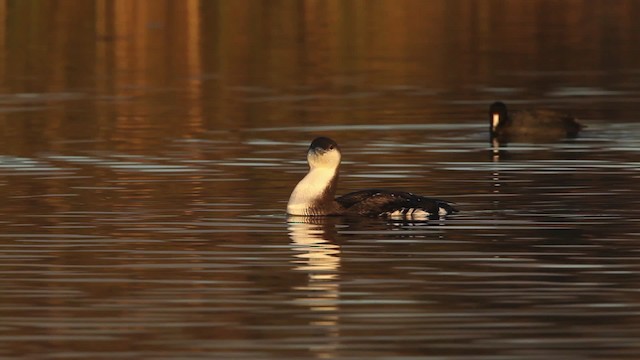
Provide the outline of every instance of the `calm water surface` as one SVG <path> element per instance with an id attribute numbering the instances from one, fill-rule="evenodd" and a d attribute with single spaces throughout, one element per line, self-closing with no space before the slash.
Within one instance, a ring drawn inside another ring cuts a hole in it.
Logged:
<path id="1" fill-rule="evenodd" d="M 637 2 L 546 2 L 443 1 L 321 2 L 159 2 L 69 2 L 64 9 L 45 2 L 0 2 L 2 32 L 0 118 L 0 357 L 10 359 L 316 359 L 637 359 L 640 355 L 640 196 L 640 76 L 639 25 L 629 17 L 638 7 Z M 440 222 L 408 223 L 371 219 L 290 219 L 283 213 L 291 190 L 307 170 L 305 155 L 309 142 L 317 135 L 333 136 L 342 146 L 343 162 L 339 193 L 371 187 L 391 187 L 455 201 L 462 213 Z M 489 145 L 486 120 L 488 105 L 499 98 L 516 108 L 543 107 L 573 111 L 588 126 L 580 138 L 554 143 L 510 144 L 494 151 Z M 505 12 L 507 21 L 490 19 L 496 8 Z M 578 26 L 596 12 L 601 22 Z"/>

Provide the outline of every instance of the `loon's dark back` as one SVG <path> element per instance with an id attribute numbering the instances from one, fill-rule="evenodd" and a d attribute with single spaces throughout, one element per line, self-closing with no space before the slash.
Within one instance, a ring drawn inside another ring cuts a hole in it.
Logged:
<path id="1" fill-rule="evenodd" d="M 417 214 L 415 211 L 424 212 L 427 217 L 436 218 L 442 215 L 451 214 L 458 211 L 447 201 L 417 195 L 407 192 L 386 190 L 384 189 L 369 189 L 350 193 L 337 198 L 336 201 L 350 213 L 367 216 L 390 216 L 395 215 L 407 217 Z"/>

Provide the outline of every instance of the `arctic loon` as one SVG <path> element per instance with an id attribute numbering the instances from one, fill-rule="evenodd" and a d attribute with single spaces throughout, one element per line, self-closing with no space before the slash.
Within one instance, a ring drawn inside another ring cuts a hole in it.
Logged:
<path id="1" fill-rule="evenodd" d="M 312 141 L 307 153 L 307 160 L 310 168 L 308 173 L 294 188 L 287 205 L 287 213 L 291 215 L 310 216 L 357 215 L 372 217 L 379 217 L 422 220 L 427 219 L 434 219 L 457 212 L 450 202 L 416 195 L 408 192 L 379 189 L 370 189 L 353 192 L 336 198 L 336 193 L 341 157 L 341 153 L 337 143 L 332 139 L 325 137 L 318 137 Z"/>

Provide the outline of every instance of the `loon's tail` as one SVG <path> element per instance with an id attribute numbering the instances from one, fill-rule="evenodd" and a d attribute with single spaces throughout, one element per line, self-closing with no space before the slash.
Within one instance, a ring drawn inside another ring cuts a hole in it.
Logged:
<path id="1" fill-rule="evenodd" d="M 438 215 L 442 216 L 457 213 L 459 212 L 459 210 L 453 206 L 451 202 L 446 201 L 438 199 L 432 199 L 435 201 L 438 208 Z"/>

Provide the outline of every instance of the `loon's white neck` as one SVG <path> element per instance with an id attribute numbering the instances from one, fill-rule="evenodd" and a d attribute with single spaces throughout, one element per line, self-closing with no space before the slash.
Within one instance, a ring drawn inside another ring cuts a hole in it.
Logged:
<path id="1" fill-rule="evenodd" d="M 290 197 L 287 207 L 287 213 L 291 215 L 316 216 L 337 214 L 341 207 L 335 200 L 335 198 L 340 160 L 340 153 L 336 150 L 319 155 L 309 150 L 308 157 L 308 161 L 310 169 L 306 176 L 300 181 L 294 189 Z"/>
<path id="2" fill-rule="evenodd" d="M 308 174 L 297 184 L 290 197 L 287 207 L 287 212 L 292 215 L 305 215 L 309 216 L 318 215 L 329 215 L 326 213 L 338 204 L 335 201 L 335 183 L 337 179 L 337 173 L 336 169 L 320 168 L 310 170 Z"/>

